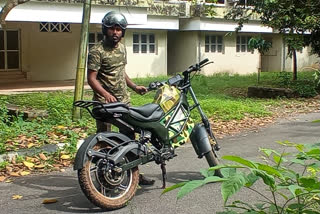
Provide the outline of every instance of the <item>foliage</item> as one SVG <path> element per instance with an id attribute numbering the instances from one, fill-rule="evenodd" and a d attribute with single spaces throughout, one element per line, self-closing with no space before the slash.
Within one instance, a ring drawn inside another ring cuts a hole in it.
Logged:
<path id="1" fill-rule="evenodd" d="M 296 92 L 299 97 L 313 97 L 317 95 L 318 94 L 317 89 L 317 80 L 315 79 L 307 78 L 303 77 L 299 78 L 300 79 L 296 81 L 292 81 L 288 72 L 280 72 L 277 77 L 276 80 L 277 81 L 279 86 L 285 88 L 289 88 Z"/>
<path id="2" fill-rule="evenodd" d="M 250 0 L 250 7 L 246 7 L 243 5 L 236 3 L 228 12 L 225 17 L 234 20 L 238 22 L 239 26 L 237 30 L 241 29 L 244 23 L 248 22 L 253 15 L 258 15 L 263 25 L 267 26 L 279 31 L 283 35 L 289 50 L 289 56 L 293 55 L 293 60 L 295 66 L 296 65 L 296 58 L 295 51 L 300 49 L 304 46 L 311 44 L 314 53 L 317 53 L 320 57 L 320 44 L 316 36 L 319 36 L 320 22 L 320 2 L 317 0 L 300 1 L 284 0 L 267 0 L 263 1 L 259 0 Z M 294 65 L 293 75 L 293 80 L 296 80 L 297 76 L 297 71 Z"/>
<path id="3" fill-rule="evenodd" d="M 177 184 L 164 190 L 164 193 L 179 188 L 178 200 L 195 189 L 208 183 L 213 182 L 221 182 L 221 191 L 222 197 L 225 203 L 226 211 L 217 213 L 224 214 L 239 213 L 257 213 L 261 214 L 268 213 L 286 214 L 293 213 L 319 213 L 320 197 L 320 182 L 319 178 L 320 154 L 320 143 L 314 144 L 300 144 L 284 141 L 279 143 L 287 147 L 291 147 L 296 149 L 296 153 L 279 152 L 273 149 L 259 149 L 267 162 L 257 162 L 248 160 L 238 156 L 224 156 L 222 158 L 235 164 L 229 164 L 219 165 L 208 169 L 201 172 L 205 178 L 202 180 L 190 181 Z M 263 199 L 260 203 L 252 204 L 257 202 L 234 201 L 228 205 L 228 199 L 242 188 L 246 188 L 260 195 Z M 260 180 L 263 180 L 259 184 L 263 183 L 267 190 L 271 195 L 254 189 L 254 184 Z M 220 169 L 224 177 L 223 179 L 213 175 L 215 169 Z M 238 211 L 243 209 L 243 212 Z"/>
<path id="4" fill-rule="evenodd" d="M 260 54 L 264 54 L 272 47 L 272 43 L 263 39 L 261 36 L 256 36 L 258 37 L 253 37 L 248 41 L 248 45 L 250 49 L 256 49 L 258 50 Z"/>

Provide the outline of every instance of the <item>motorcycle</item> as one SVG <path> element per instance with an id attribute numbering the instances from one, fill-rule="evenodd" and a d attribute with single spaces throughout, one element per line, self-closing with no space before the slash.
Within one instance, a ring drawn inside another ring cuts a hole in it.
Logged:
<path id="1" fill-rule="evenodd" d="M 148 91 L 156 90 L 154 102 L 138 107 L 131 107 L 124 103 L 119 102 L 106 104 L 95 101 L 76 101 L 73 105 L 87 109 L 91 116 L 97 120 L 110 123 L 125 131 L 119 132 L 103 132 L 94 134 L 87 138 L 79 149 L 75 157 L 74 170 L 78 170 L 78 178 L 82 191 L 93 204 L 105 210 L 113 210 L 126 206 L 128 201 L 135 195 L 139 180 L 139 165 L 151 162 L 161 165 L 163 188 L 166 187 L 166 162 L 176 156 L 175 149 L 190 140 L 199 159 L 205 157 L 210 167 L 218 165 L 217 152 L 220 148 L 210 126 L 209 122 L 200 105 L 192 88 L 191 81 L 195 73 L 208 64 L 213 63 L 206 59 L 193 65 L 182 73 L 170 78 L 162 83 L 158 81 L 150 83 Z M 196 108 L 202 118 L 202 123 L 194 123 L 190 115 Z M 214 175 L 222 177 L 220 170 L 216 170 Z M 194 104 L 190 105 L 187 98 L 189 94 Z"/>

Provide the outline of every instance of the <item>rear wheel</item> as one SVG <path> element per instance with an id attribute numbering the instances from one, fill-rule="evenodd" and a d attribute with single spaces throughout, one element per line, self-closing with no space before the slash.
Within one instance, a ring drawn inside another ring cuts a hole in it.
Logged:
<path id="1" fill-rule="evenodd" d="M 128 201 L 133 197 L 136 191 L 138 185 L 139 179 L 139 171 L 137 166 L 133 168 L 122 172 L 118 170 L 116 170 L 107 163 L 106 160 L 95 158 L 90 158 L 86 163 L 82 169 L 78 170 L 78 176 L 80 185 L 82 190 L 86 196 L 92 203 L 101 208 L 107 210 L 112 210 L 120 208 L 126 206 Z M 107 152 L 111 147 L 109 146 L 101 145 L 101 141 L 98 146 L 98 143 L 93 149 L 100 152 Z M 124 162 L 129 162 L 131 158 L 128 156 L 124 158 Z"/>
<path id="2" fill-rule="evenodd" d="M 217 158 L 213 152 L 214 151 L 211 151 L 207 153 L 206 152 L 205 157 L 210 167 L 213 167 L 218 165 L 219 163 L 218 159 Z M 223 177 L 222 173 L 221 173 L 220 169 L 216 170 L 215 169 L 215 173 L 214 175 L 216 176 Z"/>

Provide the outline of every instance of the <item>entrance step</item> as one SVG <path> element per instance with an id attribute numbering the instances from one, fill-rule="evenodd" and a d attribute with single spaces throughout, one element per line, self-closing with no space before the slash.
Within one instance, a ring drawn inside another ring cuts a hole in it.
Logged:
<path id="1" fill-rule="evenodd" d="M 16 82 L 25 81 L 26 81 L 26 77 L 25 76 L 22 72 L 18 71 L 10 72 L 4 72 L 0 71 L 0 83 Z"/>

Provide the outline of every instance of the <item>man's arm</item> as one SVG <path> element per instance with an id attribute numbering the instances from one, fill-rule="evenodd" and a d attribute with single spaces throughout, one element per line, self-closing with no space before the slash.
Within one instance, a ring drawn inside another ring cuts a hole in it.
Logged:
<path id="1" fill-rule="evenodd" d="M 143 86 L 139 86 L 134 83 L 128 76 L 125 72 L 125 79 L 128 87 L 130 88 L 137 93 L 142 95 L 146 93 L 147 92 L 147 88 Z"/>
<path id="2" fill-rule="evenodd" d="M 97 79 L 97 75 L 98 73 L 97 71 L 88 69 L 87 74 L 87 81 L 90 86 L 93 90 L 94 91 L 99 94 L 105 98 L 105 102 L 108 103 L 117 102 L 117 99 L 111 94 L 104 89 L 101 85 Z"/>

